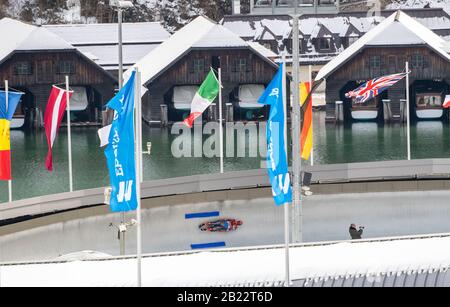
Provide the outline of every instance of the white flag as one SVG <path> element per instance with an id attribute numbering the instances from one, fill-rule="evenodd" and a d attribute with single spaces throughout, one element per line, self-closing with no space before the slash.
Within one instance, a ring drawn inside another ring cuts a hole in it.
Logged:
<path id="1" fill-rule="evenodd" d="M 105 146 L 109 144 L 109 138 L 110 132 L 112 125 L 108 125 L 98 130 L 98 135 L 100 139 L 100 147 L 101 147 Z"/>

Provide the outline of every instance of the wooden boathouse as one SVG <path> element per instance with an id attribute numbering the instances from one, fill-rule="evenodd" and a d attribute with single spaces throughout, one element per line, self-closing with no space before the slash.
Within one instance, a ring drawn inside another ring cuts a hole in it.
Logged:
<path id="1" fill-rule="evenodd" d="M 101 122 L 101 115 L 103 106 L 114 94 L 114 89 L 117 82 L 113 76 L 77 49 L 55 34 L 43 27 L 38 27 L 7 18 L 0 20 L 0 28 L 2 33 L 2 45 L 0 49 L 0 80 L 8 80 L 10 87 L 21 91 L 25 93 L 15 115 L 17 126 L 41 126 L 43 113 L 53 84 L 60 84 L 65 82 L 65 75 L 69 76 L 71 87 L 74 91 L 74 95 L 71 101 L 72 116 L 74 123 L 96 124 Z"/>
<path id="2" fill-rule="evenodd" d="M 157 47 L 135 65 L 142 71 L 142 84 L 148 90 L 143 98 L 143 117 L 148 122 L 165 124 L 182 120 L 189 114 L 191 101 L 197 90 L 211 68 L 216 70 L 221 66 L 223 89 L 223 113 L 228 121 L 240 120 L 247 121 L 263 120 L 267 114 L 267 108 L 258 104 L 257 100 L 273 77 L 278 67 L 272 59 L 277 56 L 271 51 L 258 44 L 246 42 L 237 35 L 224 27 L 204 17 L 198 17 L 174 34 L 167 40 Z M 217 120 L 218 104 L 211 106 L 204 116 L 208 120 Z"/>
<path id="3" fill-rule="evenodd" d="M 448 118 L 448 112 L 442 108 L 445 97 L 450 94 L 450 44 L 425 26 L 401 11 L 397 11 L 383 21 L 322 68 L 316 78 L 316 82 L 326 81 L 326 101 L 327 119 L 333 121 L 372 120 L 397 121 L 404 121 L 406 117 L 406 83 L 404 79 L 377 97 L 363 104 L 356 104 L 350 99 L 345 97 L 345 93 L 356 88 L 368 80 L 381 76 L 405 71 L 405 63 L 409 61 L 410 75 L 410 100 L 408 101 L 412 118 L 418 120 Z"/>

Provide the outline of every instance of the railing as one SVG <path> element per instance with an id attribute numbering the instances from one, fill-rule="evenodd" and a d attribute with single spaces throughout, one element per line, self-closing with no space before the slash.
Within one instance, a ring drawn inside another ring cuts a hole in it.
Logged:
<path id="1" fill-rule="evenodd" d="M 254 6 L 255 8 L 266 7 L 272 7 L 272 5 L 275 5 L 275 7 L 293 7 L 295 1 L 293 0 L 253 0 L 254 2 Z M 337 0 L 316 0 L 318 6 L 332 6 L 336 5 Z M 314 4 L 315 0 L 298 0 L 299 6 L 299 7 L 306 6 L 314 6 Z M 275 3 L 272 2 L 275 1 Z"/>

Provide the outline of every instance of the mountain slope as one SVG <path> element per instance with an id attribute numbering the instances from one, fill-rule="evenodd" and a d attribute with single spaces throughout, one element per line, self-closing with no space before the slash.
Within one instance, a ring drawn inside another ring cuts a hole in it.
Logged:
<path id="1" fill-rule="evenodd" d="M 93 23 L 104 22 L 108 23 L 117 21 L 117 13 L 110 5 L 108 0 L 90 1 L 92 0 L 0 0 L 0 18 L 5 17 L 10 17 L 35 24 L 70 23 Z M 218 21 L 226 14 L 231 14 L 231 0 L 133 0 L 134 8 L 128 9 L 124 13 L 124 21 L 128 22 L 149 21 L 161 21 L 168 30 L 173 31 L 188 23 L 192 18 L 200 14 L 207 16 L 212 19 Z M 249 6 L 249 0 L 243 1 L 244 8 Z"/>

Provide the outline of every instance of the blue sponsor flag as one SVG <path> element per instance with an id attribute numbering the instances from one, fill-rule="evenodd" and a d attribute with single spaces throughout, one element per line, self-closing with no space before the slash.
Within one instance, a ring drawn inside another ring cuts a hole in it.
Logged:
<path id="1" fill-rule="evenodd" d="M 292 202 L 292 190 L 288 168 L 287 158 L 287 154 L 285 150 L 284 129 L 285 125 L 285 117 L 283 105 L 283 90 L 282 86 L 283 68 L 283 64 L 281 64 L 279 70 L 258 101 L 263 104 L 270 105 L 270 113 L 267 125 L 267 141 L 268 145 L 267 156 L 267 165 L 269 178 L 272 188 L 272 192 L 276 205 Z"/>
<path id="2" fill-rule="evenodd" d="M 4 91 L 0 91 L 0 117 L 1 119 L 5 119 L 9 121 L 11 121 L 13 117 L 17 107 L 23 94 L 23 93 L 9 91 L 8 94 L 8 108 L 6 108 L 6 92 Z"/>
<path id="3" fill-rule="evenodd" d="M 105 151 L 112 189 L 110 201 L 111 210 L 114 212 L 123 212 L 136 210 L 137 206 L 136 181 L 135 156 L 134 125 L 134 106 L 135 100 L 134 96 L 135 88 L 135 72 L 133 72 L 127 83 L 107 105 L 107 107 L 114 110 L 115 112 L 109 136 L 109 143 Z"/>

